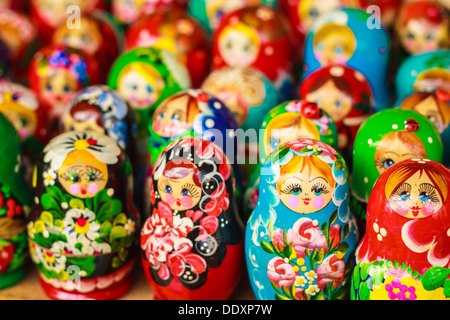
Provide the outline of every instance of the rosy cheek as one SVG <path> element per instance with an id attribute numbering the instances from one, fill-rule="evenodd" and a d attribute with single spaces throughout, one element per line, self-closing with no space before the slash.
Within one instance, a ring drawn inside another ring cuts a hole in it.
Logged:
<path id="1" fill-rule="evenodd" d="M 192 207 L 193 203 L 193 201 L 192 197 L 188 196 L 182 196 L 181 201 L 182 206 L 186 208 Z"/>
<path id="2" fill-rule="evenodd" d="M 436 42 L 434 40 L 431 40 L 427 41 L 425 46 L 427 51 L 435 51 L 437 48 Z"/>
<path id="3" fill-rule="evenodd" d="M 405 47 L 408 49 L 412 49 L 415 43 L 415 40 L 411 39 L 407 39 L 405 42 Z"/>
<path id="4" fill-rule="evenodd" d="M 404 203 L 401 203 L 396 206 L 394 211 L 400 215 L 404 216 L 408 214 L 410 208 L 409 207 L 409 206 Z"/>
<path id="5" fill-rule="evenodd" d="M 72 195 L 76 195 L 80 193 L 80 189 L 79 185 L 75 184 L 73 184 L 69 187 L 69 191 Z"/>
<path id="6" fill-rule="evenodd" d="M 96 183 L 93 183 L 89 184 L 88 188 L 88 192 L 91 194 L 96 194 L 99 190 L 99 188 L 97 184 Z"/>
<path id="7" fill-rule="evenodd" d="M 288 200 L 288 204 L 289 206 L 294 208 L 298 207 L 300 203 L 298 198 L 294 196 L 290 196 Z"/>
<path id="8" fill-rule="evenodd" d="M 19 133 L 20 137 L 24 138 L 29 136 L 30 132 L 27 128 L 22 128 L 24 129 L 20 129 Z"/>
<path id="9" fill-rule="evenodd" d="M 429 203 L 425 203 L 422 207 L 421 209 L 421 213 L 425 216 L 427 217 L 433 215 L 434 213 L 435 208 L 433 204 Z"/>
<path id="10" fill-rule="evenodd" d="M 316 208 L 321 208 L 324 204 L 324 198 L 321 196 L 316 197 L 313 201 L 313 206 Z"/>
<path id="11" fill-rule="evenodd" d="M 176 200 L 174 196 L 172 194 L 168 193 L 166 193 L 165 199 L 168 204 L 170 205 L 174 204 Z"/>

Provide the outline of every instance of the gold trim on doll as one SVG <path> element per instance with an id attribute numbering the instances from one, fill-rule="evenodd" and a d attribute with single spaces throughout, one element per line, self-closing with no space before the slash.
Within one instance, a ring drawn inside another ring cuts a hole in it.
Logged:
<path id="1" fill-rule="evenodd" d="M 403 217 L 413 219 L 425 218 L 434 214 L 442 207 L 446 200 L 448 193 L 448 188 L 446 180 L 442 173 L 437 169 L 431 166 L 419 166 L 413 163 L 398 168 L 391 173 L 386 183 L 385 190 L 386 197 L 392 210 Z"/>
<path id="2" fill-rule="evenodd" d="M 280 171 L 280 176 L 276 183 L 276 187 L 282 202 L 286 207 L 295 212 L 303 214 L 318 212 L 329 204 L 332 199 L 333 194 L 335 190 L 335 179 L 334 179 L 331 166 L 317 157 L 312 155 L 305 156 L 295 155 L 289 162 L 281 166 Z"/>
<path id="3" fill-rule="evenodd" d="M 390 166 L 403 160 L 415 158 L 427 158 L 425 147 L 422 141 L 413 133 L 405 131 L 395 131 L 387 134 L 379 141 L 375 152 L 374 163 L 379 174 L 381 174 L 387 170 Z"/>

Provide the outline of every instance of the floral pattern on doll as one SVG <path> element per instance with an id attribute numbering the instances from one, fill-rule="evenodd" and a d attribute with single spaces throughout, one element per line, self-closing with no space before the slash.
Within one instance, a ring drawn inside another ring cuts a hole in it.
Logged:
<path id="1" fill-rule="evenodd" d="M 185 138 L 171 143 L 157 161 L 153 175 L 152 189 L 151 193 L 152 209 L 151 215 L 144 225 L 141 235 L 141 247 L 150 264 L 150 272 L 154 280 L 160 285 L 169 285 L 173 277 L 178 277 L 184 286 L 191 289 L 200 288 L 206 281 L 208 268 L 220 266 L 224 257 L 224 244 L 220 245 L 218 241 L 221 228 L 228 228 L 227 214 L 231 208 L 229 191 L 231 174 L 231 167 L 224 155 L 213 143 L 197 138 Z M 203 172 L 207 166 L 208 173 Z"/>

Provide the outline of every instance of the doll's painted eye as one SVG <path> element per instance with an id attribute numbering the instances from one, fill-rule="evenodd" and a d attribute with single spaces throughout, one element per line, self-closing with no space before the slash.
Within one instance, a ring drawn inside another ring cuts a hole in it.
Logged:
<path id="1" fill-rule="evenodd" d="M 274 138 L 273 137 L 270 141 L 270 145 L 272 149 L 273 149 L 277 148 L 279 144 L 279 140 Z"/>
<path id="2" fill-rule="evenodd" d="M 419 195 L 419 200 L 423 201 L 424 202 L 428 201 L 430 198 L 428 193 L 426 192 L 421 192 Z"/>
<path id="3" fill-rule="evenodd" d="M 433 40 L 433 38 L 434 38 L 432 34 L 428 34 L 426 37 L 426 40 L 431 41 L 429 40 Z"/>
<path id="4" fill-rule="evenodd" d="M 334 52 L 337 54 L 342 54 L 343 52 L 343 48 L 339 46 L 337 47 L 335 47 Z"/>
<path id="5" fill-rule="evenodd" d="M 410 197 L 410 193 L 407 191 L 403 191 L 400 195 L 400 199 L 404 201 L 408 200 Z"/>
<path id="6" fill-rule="evenodd" d="M 187 189 L 182 189 L 182 194 L 183 196 L 187 196 L 189 194 L 189 190 Z"/>
<path id="7" fill-rule="evenodd" d="M 310 10 L 308 14 L 309 14 L 309 16 L 313 18 L 317 18 L 319 15 L 317 10 L 315 9 L 311 9 L 313 10 Z"/>
<path id="8" fill-rule="evenodd" d="M 226 44 L 226 49 L 231 50 L 233 46 L 231 41 L 228 41 Z"/>
<path id="9" fill-rule="evenodd" d="M 323 190 L 323 188 L 319 187 L 315 187 L 313 190 L 315 196 L 320 196 L 322 194 Z"/>
<path id="10" fill-rule="evenodd" d="M 152 87 L 148 85 L 146 88 L 147 92 L 149 93 L 153 92 L 153 91 Z"/>
<path id="11" fill-rule="evenodd" d="M 158 115 L 157 116 L 156 118 L 159 120 L 162 120 L 164 117 L 164 113 L 162 113 Z"/>
<path id="12" fill-rule="evenodd" d="M 19 126 L 22 128 L 26 127 L 28 124 L 28 119 L 27 119 L 23 117 L 21 117 L 20 119 L 19 117 L 18 123 L 19 121 Z"/>
<path id="13" fill-rule="evenodd" d="M 174 121 L 179 121 L 180 117 L 180 115 L 176 113 L 172 115 L 171 120 Z"/>
<path id="14" fill-rule="evenodd" d="M 387 168 L 391 167 L 394 163 L 395 165 L 395 162 L 391 159 L 386 159 L 384 162 L 384 164 L 386 167 Z"/>
<path id="15" fill-rule="evenodd" d="M 172 189 L 168 184 L 165 188 L 165 192 L 170 193 L 172 192 Z"/>
<path id="16" fill-rule="evenodd" d="M 318 44 L 317 48 L 321 51 L 323 51 L 325 47 L 324 43 L 322 42 Z"/>
<path id="17" fill-rule="evenodd" d="M 340 108 L 342 106 L 342 102 L 338 100 L 338 101 L 335 102 L 335 106 L 336 108 Z"/>
<path id="18" fill-rule="evenodd" d="M 71 173 L 69 177 L 70 181 L 73 183 L 77 183 L 81 181 L 80 177 L 78 173 Z"/>
<path id="19" fill-rule="evenodd" d="M 415 35 L 412 33 L 408 33 L 407 38 L 410 39 L 415 39 Z"/>
<path id="20" fill-rule="evenodd" d="M 51 88 L 53 87 L 49 84 L 46 85 L 46 90 L 48 91 L 52 91 L 53 88 Z"/>
<path id="21" fill-rule="evenodd" d="M 63 88 L 63 91 L 66 92 L 66 93 L 71 91 L 71 87 L 67 85 L 66 84 Z"/>
<path id="22" fill-rule="evenodd" d="M 94 181 L 98 180 L 97 179 L 97 175 L 95 173 L 91 172 L 89 172 L 87 176 L 87 180 L 91 182 Z"/>
<path id="23" fill-rule="evenodd" d="M 251 45 L 250 44 L 246 44 L 243 48 L 243 51 L 246 52 L 250 51 Z"/>
<path id="24" fill-rule="evenodd" d="M 136 84 L 133 84 L 131 85 L 130 86 L 132 90 L 137 90 L 137 88 L 138 88 Z"/>
<path id="25" fill-rule="evenodd" d="M 293 187 L 291 192 L 292 192 L 293 195 L 298 195 L 300 194 L 302 190 L 300 186 L 297 185 Z"/>

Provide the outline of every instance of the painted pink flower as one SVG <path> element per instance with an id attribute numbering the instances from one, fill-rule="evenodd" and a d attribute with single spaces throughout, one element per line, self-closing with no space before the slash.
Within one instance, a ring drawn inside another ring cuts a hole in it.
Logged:
<path id="1" fill-rule="evenodd" d="M 283 230 L 281 229 L 277 229 L 273 231 L 273 243 L 275 247 L 278 251 L 283 251 L 285 246 L 283 238 Z"/>
<path id="2" fill-rule="evenodd" d="M 291 265 L 284 260 L 283 258 L 279 257 L 275 257 L 270 260 L 267 266 L 268 271 L 267 274 L 269 278 L 275 285 L 279 287 L 284 286 L 289 287 L 295 282 L 296 278 L 296 273 Z"/>
<path id="3" fill-rule="evenodd" d="M 229 206 L 229 202 L 230 202 L 228 193 L 226 193 L 226 188 L 225 183 L 221 182 L 211 196 L 211 200 L 205 205 L 205 211 L 207 215 L 213 215 L 217 217 L 220 215 L 223 210 L 227 210 Z"/>
<path id="4" fill-rule="evenodd" d="M 335 225 L 331 226 L 329 231 L 330 235 L 330 247 L 336 247 L 340 242 L 341 241 L 340 236 L 340 226 L 337 224 L 333 224 Z"/>
<path id="5" fill-rule="evenodd" d="M 205 232 L 210 235 L 214 234 L 217 230 L 219 223 L 217 217 L 213 215 L 209 215 L 201 219 L 200 224 L 202 228 L 202 230 L 200 233 L 200 235 L 204 234 Z"/>
<path id="6" fill-rule="evenodd" d="M 342 283 L 344 279 L 345 269 L 345 259 L 339 259 L 336 254 L 332 254 L 324 259 L 322 263 L 319 265 L 315 271 L 317 275 L 317 282 L 321 290 L 323 290 L 325 286 L 332 284 L 335 289 Z"/>
<path id="7" fill-rule="evenodd" d="M 198 147 L 196 150 L 196 154 L 201 158 L 204 159 L 208 159 L 214 156 L 215 149 L 213 144 L 211 142 L 201 140 Z"/>
<path id="8" fill-rule="evenodd" d="M 181 276 L 184 272 L 187 265 L 191 266 L 190 271 L 196 274 L 199 274 L 205 271 L 207 266 L 206 261 L 202 257 L 197 254 L 191 253 L 192 247 L 192 242 L 187 239 L 182 239 L 182 241 L 177 241 L 174 247 L 175 251 L 169 255 L 168 259 L 167 264 L 170 269 L 171 273 L 176 276 Z"/>
<path id="9" fill-rule="evenodd" d="M 314 221 L 308 218 L 301 218 L 295 222 L 293 228 L 288 230 L 288 240 L 293 243 L 293 247 L 298 257 L 302 257 L 302 258 L 306 256 L 305 249 L 307 248 L 311 251 L 315 249 L 319 250 L 322 248 L 326 251 L 328 247 L 325 236 L 322 233 L 319 228 L 317 221 Z"/>
<path id="10" fill-rule="evenodd" d="M 203 216 L 204 212 L 200 210 L 196 210 L 196 211 L 193 210 L 189 210 L 185 212 L 186 216 L 190 218 L 195 222 L 201 218 Z"/>

